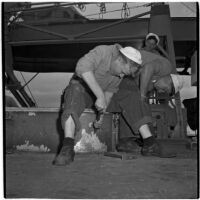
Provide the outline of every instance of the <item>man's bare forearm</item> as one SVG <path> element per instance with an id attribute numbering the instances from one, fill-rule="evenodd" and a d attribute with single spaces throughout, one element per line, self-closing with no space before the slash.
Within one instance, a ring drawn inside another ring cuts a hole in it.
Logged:
<path id="1" fill-rule="evenodd" d="M 84 80 L 87 84 L 90 88 L 97 98 L 105 98 L 104 95 L 104 94 L 101 88 L 96 80 L 92 71 L 89 71 L 82 74 L 83 81 Z"/>

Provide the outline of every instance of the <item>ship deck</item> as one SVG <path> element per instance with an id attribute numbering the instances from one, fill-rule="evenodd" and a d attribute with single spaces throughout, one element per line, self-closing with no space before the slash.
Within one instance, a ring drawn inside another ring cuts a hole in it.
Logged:
<path id="1" fill-rule="evenodd" d="M 5 159 L 5 176 L 5 193 L 7 198 L 42 198 L 85 199 L 127 199 L 146 198 L 150 199 L 155 198 L 177 198 L 181 199 L 186 198 L 198 198 L 197 171 L 197 152 L 193 150 L 186 150 L 179 151 L 176 158 L 143 157 L 138 152 L 135 159 L 129 160 L 121 160 L 117 158 L 106 157 L 102 154 L 86 153 L 80 153 L 76 155 L 74 163 L 63 167 L 58 167 L 51 164 L 56 154 L 50 153 L 44 153 L 22 152 L 17 151 L 11 154 L 6 154 Z"/>

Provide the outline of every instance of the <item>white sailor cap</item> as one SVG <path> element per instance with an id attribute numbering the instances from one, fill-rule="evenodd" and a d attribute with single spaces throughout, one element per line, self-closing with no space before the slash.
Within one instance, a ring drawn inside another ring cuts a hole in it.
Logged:
<path id="1" fill-rule="evenodd" d="M 157 44 L 158 45 L 160 41 L 159 36 L 157 34 L 153 33 L 149 33 L 148 35 L 147 33 L 146 40 L 150 37 L 155 37 L 157 41 L 156 45 Z"/>
<path id="2" fill-rule="evenodd" d="M 141 53 L 136 49 L 132 47 L 124 47 L 126 48 L 121 48 L 120 51 L 122 54 L 131 60 L 139 64 L 140 66 L 142 63 Z"/>

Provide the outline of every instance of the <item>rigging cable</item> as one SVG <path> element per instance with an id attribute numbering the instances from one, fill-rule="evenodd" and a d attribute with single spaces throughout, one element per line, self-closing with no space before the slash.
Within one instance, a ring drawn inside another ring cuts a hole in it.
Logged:
<path id="1" fill-rule="evenodd" d="M 34 101 L 35 104 L 38 108 L 38 106 L 34 97 L 28 85 L 26 85 L 29 91 L 31 96 Z M 26 84 L 27 84 L 25 79 L 21 71 L 20 73 L 25 83 Z"/>
<path id="2" fill-rule="evenodd" d="M 99 19 L 103 19 L 103 15 L 107 13 L 106 10 L 106 8 L 105 3 L 100 3 L 100 5 L 96 4 L 99 8 L 100 6 L 100 13 L 98 13 L 99 17 Z"/>
<path id="3" fill-rule="evenodd" d="M 84 3 L 80 3 L 76 5 L 75 6 L 81 10 L 83 12 L 87 11 L 86 10 L 86 7 Z"/>
<path id="4" fill-rule="evenodd" d="M 134 6 L 128 8 L 130 9 L 134 9 L 142 7 L 148 7 L 152 5 L 152 3 L 146 3 L 148 4 L 144 4 L 139 6 Z M 122 9 L 114 9 L 116 10 L 106 11 L 104 14 L 120 11 L 122 11 Z M 100 14 L 98 13 L 95 13 L 86 15 L 84 16 L 86 17 L 98 15 Z"/>
<path id="5" fill-rule="evenodd" d="M 123 3 L 122 9 L 121 12 L 121 18 L 128 18 L 130 15 L 130 10 L 127 3 Z"/>

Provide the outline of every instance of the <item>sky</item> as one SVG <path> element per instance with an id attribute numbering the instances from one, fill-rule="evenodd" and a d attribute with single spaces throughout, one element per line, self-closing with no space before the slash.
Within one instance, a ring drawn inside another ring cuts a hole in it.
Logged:
<path id="1" fill-rule="evenodd" d="M 191 17 L 195 17 L 196 15 L 196 2 L 194 1 L 181 1 L 183 2 L 175 1 L 165 1 L 165 3 L 168 3 L 170 7 L 170 13 L 172 17 L 180 17 L 184 16 Z M 101 0 L 99 3 L 95 3 L 86 5 L 85 6 L 81 11 L 76 5 L 75 7 L 79 13 L 91 19 L 96 18 L 94 19 L 102 18 L 102 15 L 99 16 L 100 6 Z M 114 1 L 116 3 L 106 3 L 105 6 L 106 12 L 115 10 L 115 12 L 110 12 L 103 15 L 103 19 L 110 18 L 108 19 L 117 18 L 121 18 L 121 15 L 122 11 L 121 11 L 123 4 L 126 1 Z M 151 7 L 148 7 L 144 6 L 150 2 L 150 1 L 129 1 L 127 4 L 130 11 L 130 16 L 133 16 L 143 12 L 149 11 Z M 42 5 L 36 5 L 33 7 L 37 7 Z M 148 15 L 144 17 L 149 17 L 149 15 Z M 108 2 L 112 2 L 113 1 L 108 1 Z M 156 1 L 151 1 L 151 2 L 155 2 Z M 67 2 L 62 2 L 65 3 Z M 53 4 L 48 4 L 51 5 Z"/>
<path id="2" fill-rule="evenodd" d="M 195 17 L 196 15 L 196 3 L 194 2 L 169 2 L 170 9 L 170 13 L 172 17 L 180 17 L 184 16 L 191 17 Z M 112 12 L 103 15 L 103 18 L 121 18 L 121 9 L 123 5 L 123 2 L 118 2 L 120 3 L 106 4 L 106 11 L 118 10 L 120 11 Z M 146 7 L 142 6 L 148 4 L 148 2 L 144 2 L 138 3 L 128 2 L 130 3 L 127 3 L 130 10 L 130 17 L 141 13 L 144 12 L 146 12 L 150 10 L 150 7 Z M 93 5 L 88 5 L 86 8 L 86 10 L 81 12 L 80 9 L 77 9 L 80 13 L 87 16 L 92 14 L 100 12 L 99 11 L 99 9 L 96 4 L 91 4 Z M 99 18 L 99 15 L 95 15 L 93 16 L 88 16 L 90 18 Z M 144 17 L 149 17 L 149 15 L 148 15 Z"/>
<path id="3" fill-rule="evenodd" d="M 36 76 L 36 78 L 31 81 L 29 85 L 28 85 L 37 103 L 38 107 L 59 107 L 60 103 L 60 97 L 65 87 L 67 86 L 72 75 L 71 73 L 41 73 Z M 169 2 L 171 16 L 176 17 L 196 17 L 196 6 L 194 2 L 183 2 L 179 3 L 177 2 L 175 3 Z M 185 82 L 184 88 L 181 93 L 181 96 L 184 98 L 194 97 L 196 94 L 196 87 L 191 87 L 190 80 L 190 76 L 188 76 L 184 78 Z M 35 74 L 33 73 L 17 72 L 15 71 L 16 76 L 23 86 L 24 85 L 24 81 L 22 77 L 22 73 L 27 82 Z M 79 12 L 87 16 L 94 13 L 98 13 L 99 7 L 95 4 L 96 5 L 87 6 L 85 12 Z M 146 11 L 150 8 L 140 7 L 138 8 L 130 9 L 130 17 Z M 123 4 L 121 2 L 114 4 L 106 4 L 106 10 L 109 11 L 117 9 L 121 9 Z M 104 16 L 104 18 L 121 18 L 121 11 L 114 14 L 112 12 L 108 15 Z M 145 2 L 143 3 L 128 3 L 129 8 L 136 6 L 140 6 L 145 4 L 149 2 Z M 99 18 L 99 14 L 95 16 L 91 16 L 94 17 Z M 30 94 L 28 90 L 26 89 L 28 94 Z"/>

